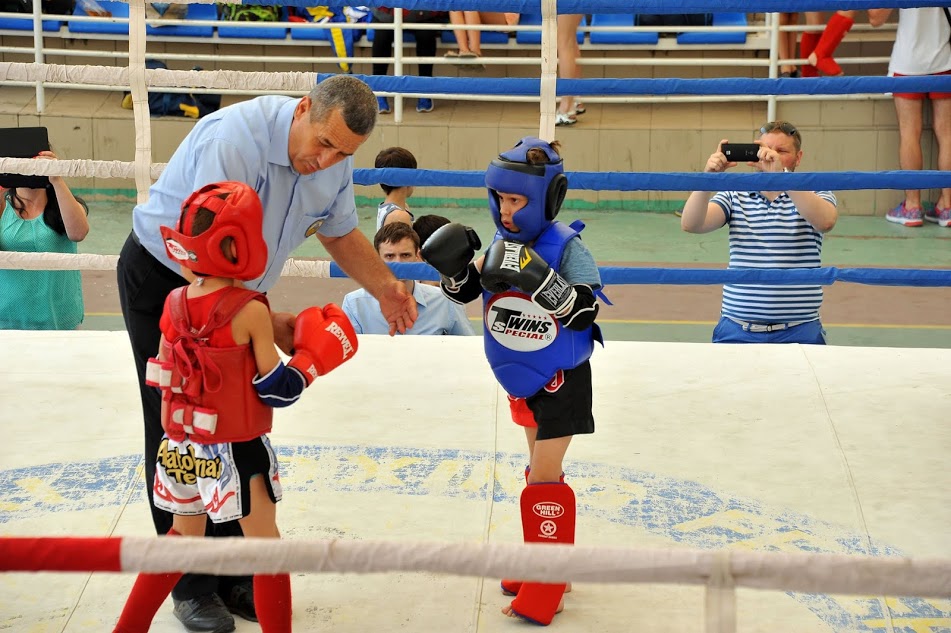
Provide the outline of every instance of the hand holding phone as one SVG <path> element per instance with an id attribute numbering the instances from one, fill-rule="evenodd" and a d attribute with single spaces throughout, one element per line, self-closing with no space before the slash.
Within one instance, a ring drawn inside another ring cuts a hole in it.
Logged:
<path id="1" fill-rule="evenodd" d="M 759 162 L 758 153 L 761 147 L 760 145 L 753 143 L 725 143 L 721 145 L 721 151 L 726 157 L 729 162 Z"/>

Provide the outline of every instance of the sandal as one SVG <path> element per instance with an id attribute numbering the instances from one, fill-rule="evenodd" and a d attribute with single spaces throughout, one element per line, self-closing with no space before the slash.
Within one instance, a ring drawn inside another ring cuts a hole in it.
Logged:
<path id="1" fill-rule="evenodd" d="M 586 107 L 581 103 L 576 101 L 574 109 L 572 114 L 578 115 L 583 115 L 586 111 Z"/>
<path id="2" fill-rule="evenodd" d="M 573 125 L 577 123 L 577 119 L 572 115 L 559 112 L 556 115 L 556 119 L 555 126 L 568 126 Z"/>
<path id="3" fill-rule="evenodd" d="M 459 53 L 460 66 L 465 70 L 478 71 L 485 70 L 485 66 L 481 63 L 479 55 L 471 52 Z"/>

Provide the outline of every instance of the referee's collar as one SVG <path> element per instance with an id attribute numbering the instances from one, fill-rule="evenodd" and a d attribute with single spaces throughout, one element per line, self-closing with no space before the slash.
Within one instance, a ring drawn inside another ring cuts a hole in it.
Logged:
<path id="1" fill-rule="evenodd" d="M 281 105 L 281 106 L 275 118 L 274 132 L 268 155 L 268 161 L 273 164 L 289 167 L 292 167 L 289 156 L 289 135 L 293 116 L 300 99 L 292 99 Z"/>

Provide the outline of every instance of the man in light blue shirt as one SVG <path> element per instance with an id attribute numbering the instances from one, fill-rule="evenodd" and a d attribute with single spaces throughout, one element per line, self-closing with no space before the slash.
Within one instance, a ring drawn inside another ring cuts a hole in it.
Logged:
<path id="1" fill-rule="evenodd" d="M 462 306 L 446 298 L 439 287 L 411 280 L 402 281 L 416 301 L 418 317 L 412 328 L 404 333 L 411 335 L 474 335 L 473 329 Z M 374 238 L 374 244 L 383 262 L 405 263 L 421 262 L 419 237 L 409 224 L 396 222 L 379 228 Z M 358 334 L 388 334 L 388 324 L 381 311 L 380 303 L 364 289 L 359 289 L 345 295 L 342 307 Z"/>
<path id="2" fill-rule="evenodd" d="M 353 76 L 337 75 L 319 83 L 308 95 L 300 99 L 282 96 L 264 96 L 229 106 L 201 119 L 175 152 L 157 182 L 151 187 L 149 199 L 133 209 L 133 230 L 122 249 L 116 271 L 120 302 L 136 365 L 145 425 L 145 470 L 148 495 L 151 503 L 156 458 L 163 435 L 160 392 L 144 383 L 146 360 L 157 353 L 160 336 L 159 322 L 166 297 L 173 289 L 186 284 L 178 264 L 167 256 L 159 227 L 177 227 L 183 201 L 193 192 L 212 182 L 239 181 L 250 185 L 260 197 L 263 208 L 263 232 L 268 248 L 266 270 L 260 278 L 244 283 L 247 288 L 265 292 L 279 279 L 283 265 L 295 248 L 314 235 L 344 271 L 379 300 L 391 334 L 412 328 L 416 315 L 416 302 L 403 284 L 395 278 L 357 226 L 352 177 L 353 153 L 365 142 L 376 124 L 377 102 L 368 85 Z M 234 630 L 233 612 L 247 619 L 256 619 L 250 579 L 186 574 L 172 592 L 176 616 L 191 631 Z M 291 354 L 295 314 L 276 312 L 272 314 L 275 342 L 286 353 Z M 151 506 L 156 533 L 165 535 L 171 527 L 173 515 Z M 237 522 L 215 525 L 214 536 L 241 536 Z"/>

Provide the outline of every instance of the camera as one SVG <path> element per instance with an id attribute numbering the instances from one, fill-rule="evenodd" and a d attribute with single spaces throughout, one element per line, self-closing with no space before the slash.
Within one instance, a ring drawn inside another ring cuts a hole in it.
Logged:
<path id="1" fill-rule="evenodd" d="M 760 145 L 752 143 L 747 144 L 739 143 L 724 143 L 721 147 L 722 152 L 730 162 L 759 162 L 758 153 L 761 147 Z"/>
<path id="2" fill-rule="evenodd" d="M 0 156 L 19 158 L 33 158 L 41 151 L 50 150 L 47 128 L 43 127 L 24 127 L 20 128 L 0 128 Z M 23 187 L 28 188 L 43 188 L 49 184 L 48 176 L 42 176 L 0 173 L 0 187 L 9 188 Z"/>

